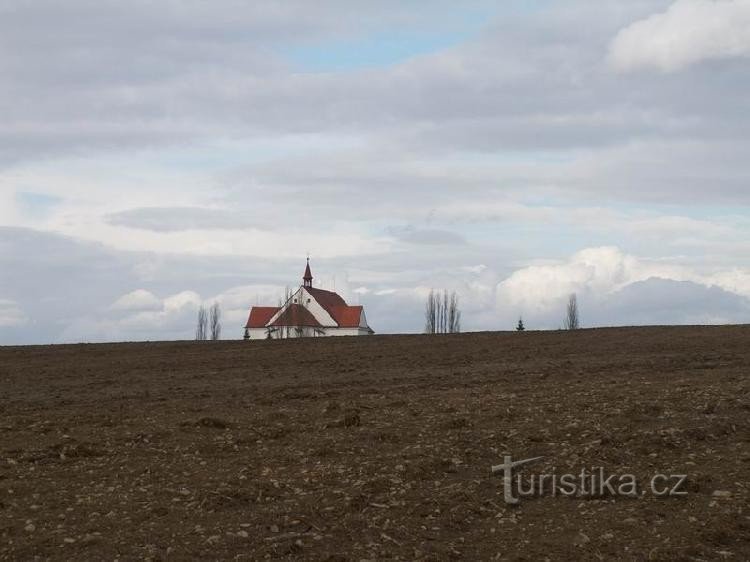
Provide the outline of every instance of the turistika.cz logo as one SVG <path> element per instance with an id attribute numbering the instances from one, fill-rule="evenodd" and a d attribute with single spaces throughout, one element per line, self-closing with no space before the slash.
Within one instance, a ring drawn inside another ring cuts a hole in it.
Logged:
<path id="1" fill-rule="evenodd" d="M 603 467 L 584 468 L 578 473 L 557 473 L 555 469 L 547 473 L 522 475 L 519 470 L 513 470 L 538 461 L 544 457 L 537 457 L 515 461 L 507 454 L 502 464 L 491 466 L 492 474 L 503 474 L 504 501 L 511 505 L 519 503 L 521 497 L 557 496 L 574 497 L 636 497 L 648 493 L 656 497 L 683 496 L 687 494 L 686 485 L 687 475 L 679 474 L 654 474 L 645 486 L 641 485 L 634 474 L 607 473 Z"/>

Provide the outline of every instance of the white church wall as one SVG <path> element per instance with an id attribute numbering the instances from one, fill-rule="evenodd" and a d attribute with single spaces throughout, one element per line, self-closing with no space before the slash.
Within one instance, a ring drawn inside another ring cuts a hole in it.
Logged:
<path id="1" fill-rule="evenodd" d="M 303 286 L 300 290 L 302 294 L 299 298 L 303 299 L 304 302 L 298 302 L 309 310 L 320 324 L 324 326 L 330 326 L 334 327 L 338 324 L 333 318 L 315 299 Z"/>
<path id="2" fill-rule="evenodd" d="M 324 337 L 369 335 L 369 329 L 360 327 L 348 328 L 335 328 L 331 327 L 327 328 L 317 329 L 309 327 L 305 327 L 300 332 L 293 328 L 288 329 L 288 336 L 285 328 L 276 328 L 272 329 L 272 339 L 281 339 L 303 337 Z M 268 339 L 268 328 L 249 328 L 248 332 L 250 340 L 263 340 Z M 283 336 L 279 333 L 283 329 Z"/>

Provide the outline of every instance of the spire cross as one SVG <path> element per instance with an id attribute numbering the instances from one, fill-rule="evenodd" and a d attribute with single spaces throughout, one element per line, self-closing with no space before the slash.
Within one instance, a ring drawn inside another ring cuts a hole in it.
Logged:
<path id="1" fill-rule="evenodd" d="M 309 256 L 308 254 L 307 261 L 305 272 L 303 278 L 303 286 L 306 287 L 312 287 L 312 285 L 313 277 L 310 269 L 309 260 Z"/>

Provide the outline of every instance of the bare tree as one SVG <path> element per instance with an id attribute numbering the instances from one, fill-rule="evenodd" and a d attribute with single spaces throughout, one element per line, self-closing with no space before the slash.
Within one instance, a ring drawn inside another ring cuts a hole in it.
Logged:
<path id="1" fill-rule="evenodd" d="M 448 333 L 448 317 L 449 299 L 447 291 L 443 291 L 443 303 L 441 309 L 441 333 Z"/>
<path id="2" fill-rule="evenodd" d="M 458 307 L 458 302 L 459 300 L 457 295 L 454 291 L 450 296 L 450 300 L 448 308 L 448 333 L 459 333 L 460 329 L 461 313 Z"/>
<path id="3" fill-rule="evenodd" d="M 195 336 L 196 341 L 203 341 L 207 339 L 207 322 L 208 324 L 207 312 L 204 306 L 202 304 L 199 308 Z"/>
<path id="4" fill-rule="evenodd" d="M 580 321 L 577 303 L 577 297 L 575 293 L 570 295 L 567 306 L 566 315 L 563 326 L 565 330 L 576 330 L 580 328 Z"/>
<path id="5" fill-rule="evenodd" d="M 460 332 L 460 322 L 461 314 L 458 304 L 458 295 L 454 292 L 449 295 L 447 291 L 437 291 L 431 290 L 427 298 L 425 306 L 425 333 L 431 334 L 456 333 Z"/>
<path id="6" fill-rule="evenodd" d="M 287 305 L 292 298 L 294 293 L 290 287 L 286 285 L 284 293 L 284 296 L 279 298 L 278 303 L 278 307 L 281 308 Z M 276 337 L 278 339 L 290 338 L 291 330 L 292 332 L 293 327 L 289 326 L 283 326 L 278 329 Z"/>
<path id="7" fill-rule="evenodd" d="M 210 338 L 212 340 L 219 340 L 221 333 L 221 311 L 219 303 L 215 302 L 211 307 L 209 312 Z"/>
<path id="8" fill-rule="evenodd" d="M 425 309 L 425 333 L 429 334 L 433 334 L 437 333 L 437 328 L 436 321 L 437 317 L 435 291 L 432 288 L 426 300 Z"/>

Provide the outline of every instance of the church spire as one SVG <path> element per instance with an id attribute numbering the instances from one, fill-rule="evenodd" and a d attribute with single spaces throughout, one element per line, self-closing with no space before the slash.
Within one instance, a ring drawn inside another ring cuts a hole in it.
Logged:
<path id="1" fill-rule="evenodd" d="M 313 276 L 312 275 L 309 263 L 309 256 L 307 259 L 307 263 L 305 271 L 303 278 L 303 286 L 306 287 L 312 287 Z"/>

